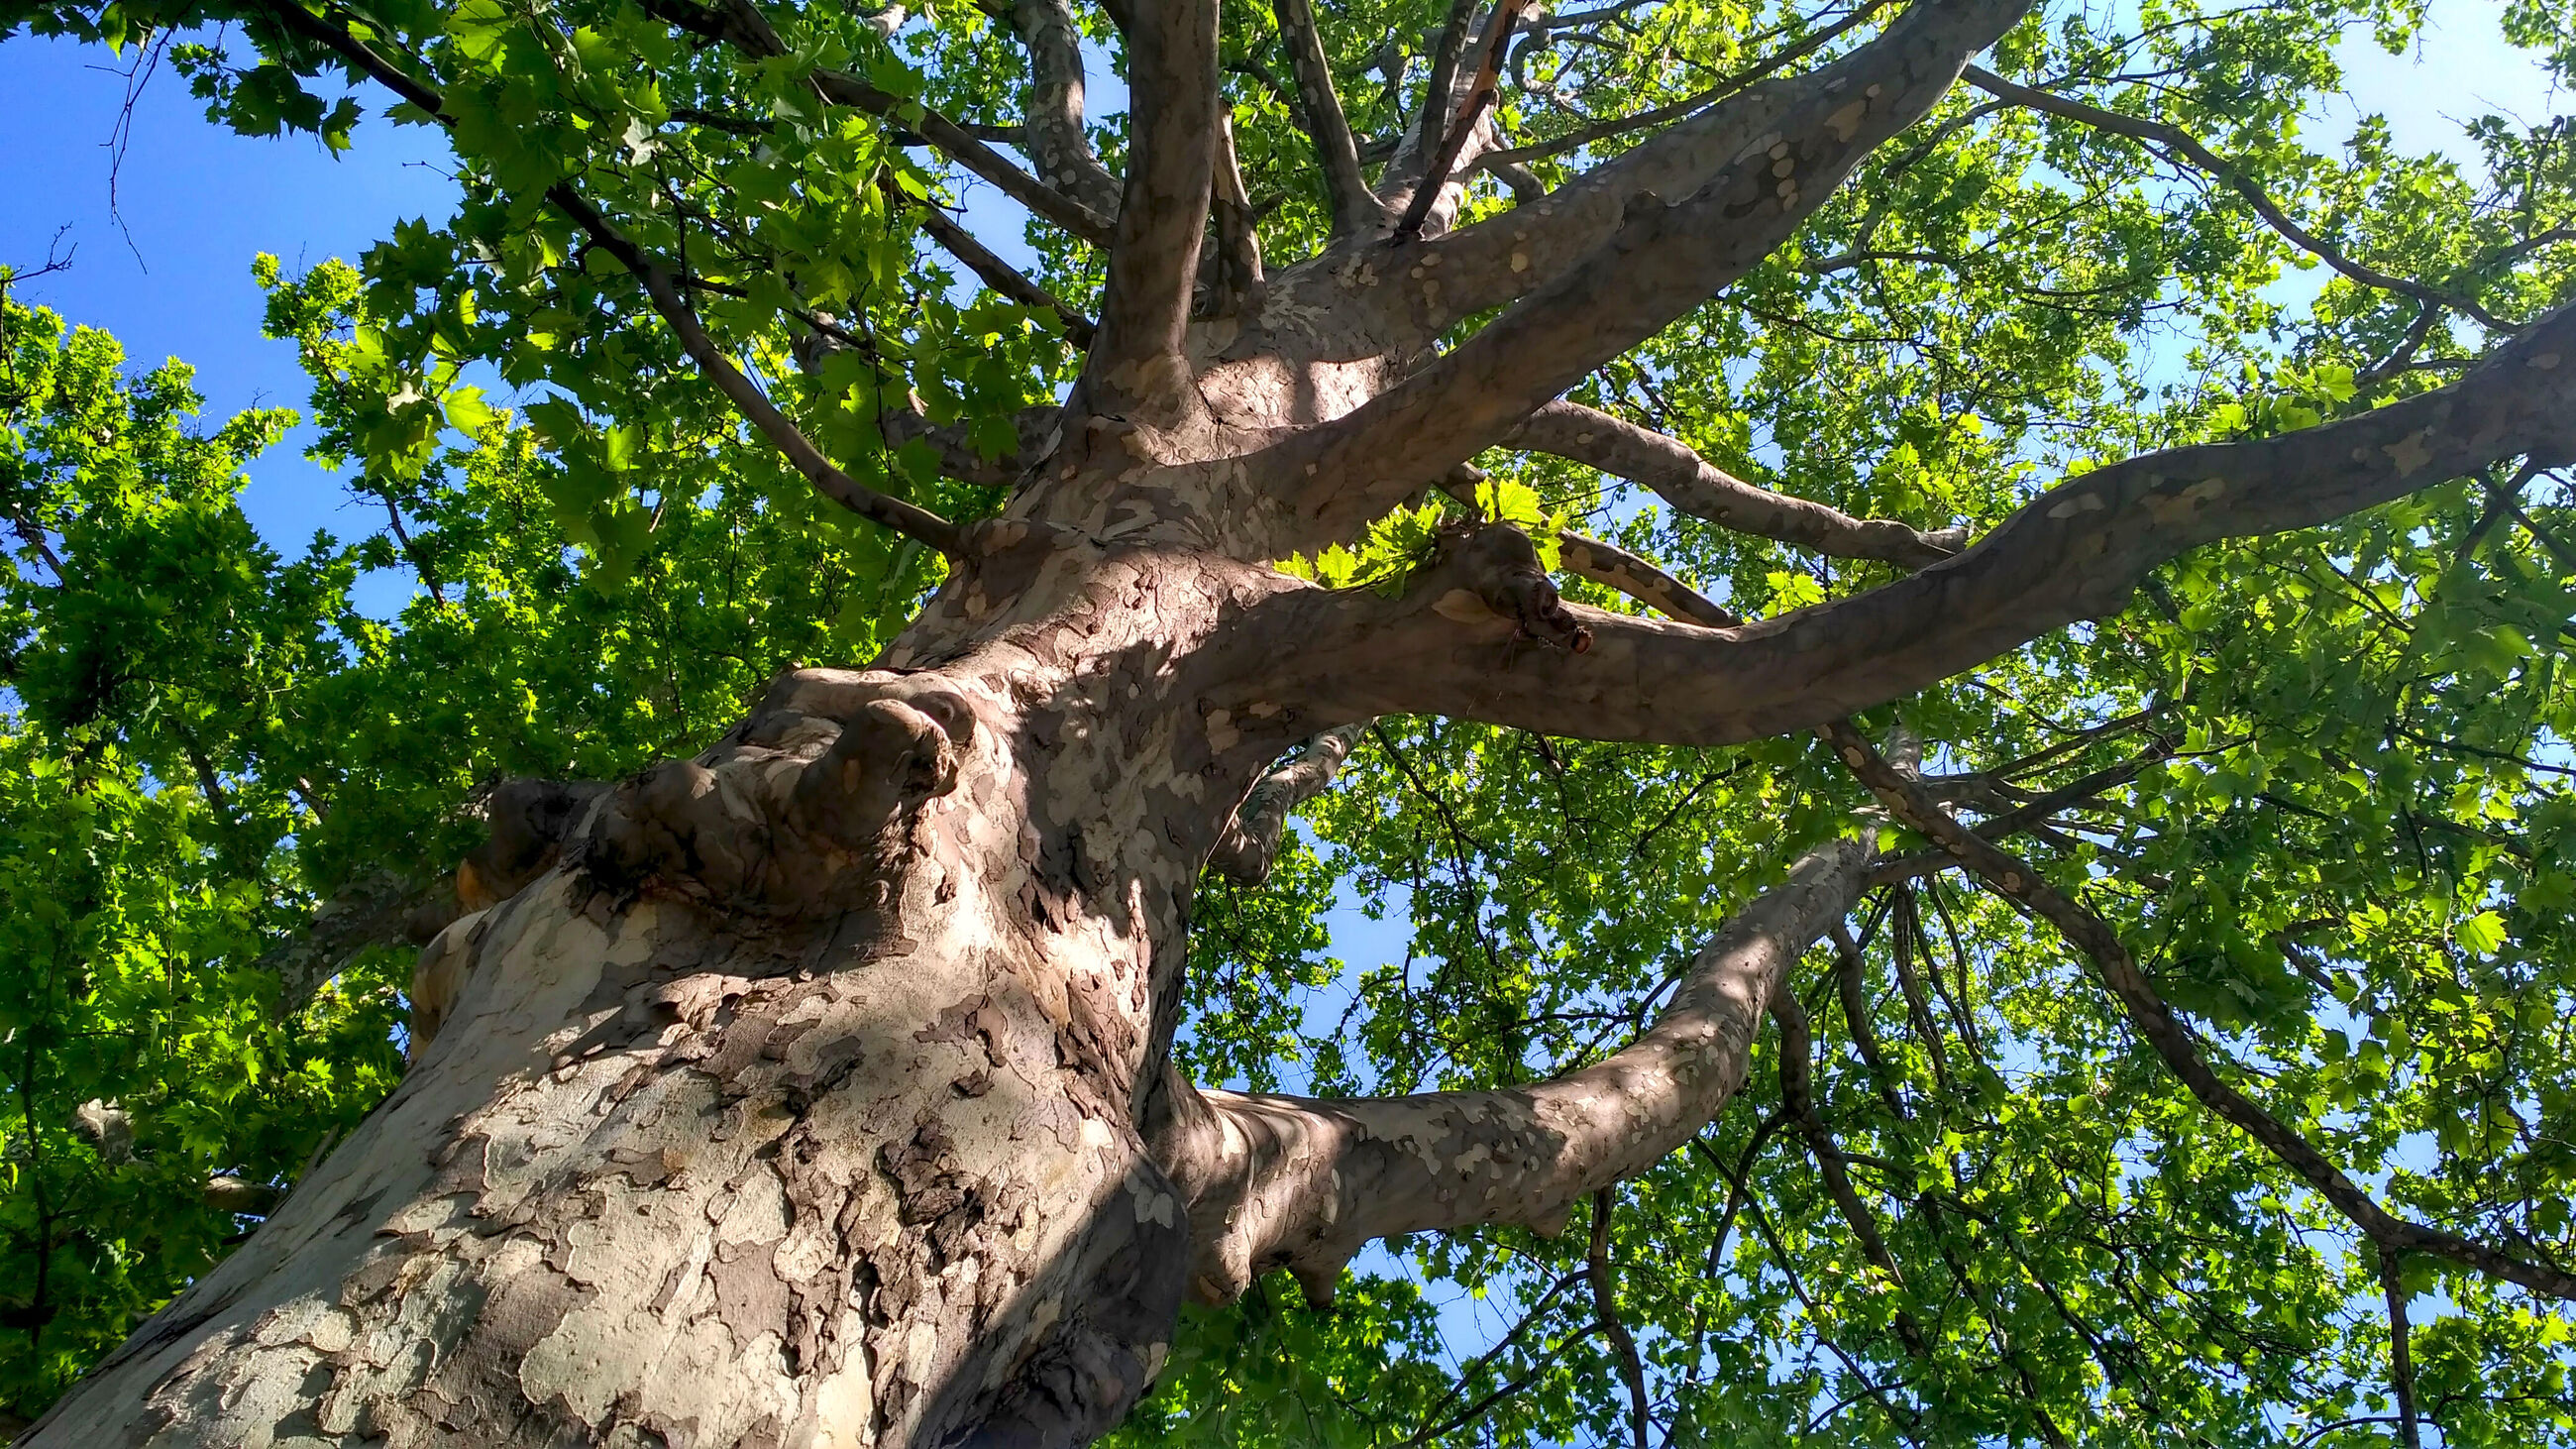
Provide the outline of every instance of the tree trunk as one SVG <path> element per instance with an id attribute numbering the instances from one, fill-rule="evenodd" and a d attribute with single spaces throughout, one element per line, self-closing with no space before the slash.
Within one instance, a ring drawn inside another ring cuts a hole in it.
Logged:
<path id="1" fill-rule="evenodd" d="M 500 904 L 455 922 L 424 955 L 425 1006 L 442 976 L 464 982 L 400 1088 L 241 1250 L 154 1318 L 41 1422 L 32 1445 L 668 1445 L 1067 1444 L 1114 1424 L 1161 1364 L 1187 1276 L 1187 1207 L 1142 1148 L 1147 1092 L 1173 1028 L 1189 891 L 1214 830 L 1268 748 L 1189 706 L 1187 652 L 1226 594 L 1204 568 L 1095 555 L 1076 568 L 1054 557 L 1008 640 L 932 673 L 809 671 L 788 677 L 724 744 L 596 797 L 544 874 Z M 946 596 L 966 615 L 982 609 L 971 585 Z M 939 636 L 936 608 L 913 644 Z"/>

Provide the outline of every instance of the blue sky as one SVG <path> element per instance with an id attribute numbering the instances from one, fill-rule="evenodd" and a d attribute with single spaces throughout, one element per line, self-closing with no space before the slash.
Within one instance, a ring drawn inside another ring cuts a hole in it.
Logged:
<path id="1" fill-rule="evenodd" d="M 308 385 L 290 346 L 260 337 L 262 297 L 249 272 L 256 253 L 273 251 L 293 270 L 337 255 L 354 259 L 405 217 L 446 217 L 456 194 L 443 169 L 445 143 L 424 129 L 371 120 L 360 128 L 356 149 L 336 160 L 313 138 L 251 139 L 207 123 L 200 103 L 166 64 L 138 92 L 121 167 L 112 150 L 135 50 L 122 57 L 61 41 L 18 37 L 0 43 L 0 96 L 18 145 L 0 150 L 0 194 L 14 201 L 0 216 L 0 262 L 30 270 L 43 263 L 58 227 L 73 253 L 72 269 L 13 287 L 20 299 L 52 307 L 72 323 L 104 327 L 119 337 L 138 366 L 177 356 L 194 365 L 210 419 L 257 404 L 304 407 Z M 374 531 L 376 516 L 352 508 L 337 481 L 301 457 L 301 436 L 256 462 L 244 504 L 265 535 L 292 552 L 320 527 L 348 537 Z"/>

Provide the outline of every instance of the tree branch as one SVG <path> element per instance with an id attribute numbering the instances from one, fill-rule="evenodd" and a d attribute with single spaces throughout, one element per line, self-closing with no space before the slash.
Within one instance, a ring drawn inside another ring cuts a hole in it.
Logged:
<path id="1" fill-rule="evenodd" d="M 1234 1297 L 1261 1272 L 1286 1265 L 1312 1293 L 1326 1291 L 1342 1265 L 1367 1242 L 1390 1234 L 1506 1221 L 1556 1231 L 1583 1197 L 1648 1167 L 1682 1145 L 1723 1107 L 1744 1081 L 1753 1034 L 1788 964 L 1852 908 L 1862 887 L 1872 838 L 1867 832 L 1808 851 L 1781 885 L 1756 897 L 1697 954 L 1662 1016 L 1630 1046 L 1601 1062 L 1532 1087 L 1343 1101 L 1174 1089 L 1172 1119 L 1160 1134 L 1156 1156 L 1190 1202 L 1197 1292 L 1216 1302 Z"/>
<path id="2" fill-rule="evenodd" d="M 847 105 L 891 122 L 1014 199 L 1032 213 L 1093 244 L 1108 244 L 1113 231 L 1109 219 L 1080 201 L 1028 175 L 961 126 L 937 112 L 843 72 L 817 66 L 809 76 L 818 95 L 834 104 Z M 640 0 L 646 12 L 687 32 L 729 44 L 753 59 L 772 59 L 788 52 L 775 31 L 747 0 L 731 0 L 722 12 L 685 0 Z"/>
<path id="3" fill-rule="evenodd" d="M 1566 571 L 1609 587 L 1677 619 L 1712 628 L 1732 628 L 1744 620 L 1644 558 L 1612 544 L 1570 531 L 1558 534 L 1560 564 Z"/>
<path id="4" fill-rule="evenodd" d="M 2472 299 L 2388 274 L 2355 261 L 2290 218 L 2243 169 L 2225 160 L 2179 128 L 2106 110 L 2048 91 L 2016 84 L 1972 64 L 1963 71 L 1963 79 L 1985 91 L 2024 107 L 2078 122 L 2096 129 L 2167 147 L 2231 188 L 2277 233 L 2348 278 L 2366 286 L 2396 292 L 2433 306 L 2452 308 L 2499 332 L 2510 332 L 2513 326 L 2493 316 Z"/>
<path id="5" fill-rule="evenodd" d="M 2070 480 L 2036 498 L 1963 553 L 1865 593 L 1733 629 L 1709 629 L 1568 606 L 1569 618 L 1593 636 L 1587 653 L 1534 646 L 1517 620 L 1483 601 L 1492 583 L 1451 558 L 1422 571 L 1403 598 L 1289 588 L 1252 606 L 1264 636 L 1284 643 L 1257 686 L 1265 699 L 1293 698 L 1331 722 L 1391 713 L 1440 713 L 1575 737 L 1683 744 L 1727 743 L 1811 727 L 1946 679 L 2076 619 L 2115 614 L 2151 568 L 2205 542 L 2313 526 L 2527 453 L 2550 461 L 2576 453 L 2576 306 L 2547 315 L 2458 382 L 2330 424 L 2257 440 L 2189 447 L 2140 456 Z"/>
<path id="6" fill-rule="evenodd" d="M 822 493 L 855 513 L 954 557 L 961 548 L 959 529 L 940 515 L 861 484 L 829 461 L 759 390 L 707 333 L 658 260 L 647 255 L 565 181 L 548 188 L 545 198 L 590 235 L 597 246 L 637 276 L 652 304 L 719 392 Z M 455 125 L 438 92 L 404 72 L 343 27 L 291 4 L 276 9 L 281 22 L 322 44 L 444 126 Z"/>
<path id="7" fill-rule="evenodd" d="M 1635 1341 L 1618 1312 L 1613 1271 L 1609 1256 L 1611 1216 L 1617 1196 L 1615 1187 L 1605 1187 L 1594 1193 L 1585 1272 L 1600 1329 L 1609 1338 L 1630 1398 L 1632 1439 L 1635 1449 L 1647 1449 L 1651 1420 L 1646 1381 Z"/>
<path id="8" fill-rule="evenodd" d="M 1902 1287 L 1905 1278 L 1877 1227 L 1876 1218 L 1849 1179 L 1848 1161 L 1824 1123 L 1814 1101 L 1812 1081 L 1813 1039 L 1807 1015 L 1792 989 L 1775 992 L 1768 1009 L 1780 1028 L 1782 1105 L 1818 1163 L 1829 1192 L 1872 1265 L 1885 1274 L 1891 1287 Z M 1912 1350 L 1922 1352 L 1919 1330 L 1901 1310 L 1897 1321 Z"/>
<path id="9" fill-rule="evenodd" d="M 1742 276 L 1790 236 L 1871 150 L 1927 112 L 1948 89 L 1968 56 L 1988 44 L 2025 11 L 2031 0 L 1919 0 L 1884 36 L 1792 87 L 1799 99 L 1775 124 L 1776 138 L 1738 152 L 1712 179 L 1673 204 L 1648 191 L 1623 198 L 1623 217 L 1607 240 L 1457 347 L 1334 423 L 1315 428 L 1261 454 L 1313 527 L 1280 545 L 1282 552 L 1299 551 L 1350 535 L 1429 478 L 1493 443 L 1547 401 Z M 1425 258 L 1421 281 L 1394 290 L 1443 289 Z"/>
<path id="10" fill-rule="evenodd" d="M 252 963 L 253 969 L 274 972 L 281 986 L 272 1010 L 280 1020 L 293 1017 L 360 952 L 372 946 L 400 941 L 418 946 L 456 915 L 452 879 L 443 876 L 424 884 L 382 870 L 361 875 L 316 907 L 305 925 L 268 949 Z"/>
<path id="11" fill-rule="evenodd" d="M 1399 243 L 1417 239 L 1459 156 L 1497 94 L 1504 57 L 1517 19 L 1532 0 L 1500 0 L 1488 23 L 1483 58 L 1467 92 L 1426 165 L 1392 237 Z M 1435 115 L 1445 115 L 1445 96 L 1435 93 L 1426 109 L 1424 123 L 1427 129 Z"/>
<path id="12" fill-rule="evenodd" d="M 1011 0 L 1006 18 L 1030 55 L 1030 83 L 1023 107 L 1022 145 L 1043 181 L 1100 216 L 1114 216 L 1120 207 L 1120 182 L 1098 161 L 1085 128 L 1086 75 L 1080 48 L 1081 35 L 1066 0 Z"/>
<path id="13" fill-rule="evenodd" d="M 1279 766 L 1260 780 L 1237 808 L 1233 822 L 1212 853 L 1209 864 L 1230 879 L 1248 887 L 1263 884 L 1273 866 L 1290 812 L 1329 787 L 1367 727 L 1365 722 L 1337 727 L 1309 739 L 1297 759 Z"/>
<path id="14" fill-rule="evenodd" d="M 2422 1449 L 2412 1359 L 2411 1332 L 2407 1307 L 2408 1296 L 2403 1286 L 2400 1257 L 2396 1250 L 2382 1246 L 2379 1256 L 2379 1268 L 2391 1338 L 2391 1385 L 2397 1413 L 2401 1449 Z"/>
<path id="15" fill-rule="evenodd" d="M 1579 150 L 1596 141 L 1675 121 L 1735 94 L 1824 47 L 1887 6 L 1892 0 L 1863 0 L 1848 15 L 1800 41 L 1681 100 L 1626 116 L 1608 118 L 1543 141 L 1491 152 L 1478 163 L 1488 171 L 1548 158 Z M 1547 22 L 1552 30 L 1582 24 L 1585 15 L 1557 17 Z M 1590 13 L 1593 18 L 1603 18 L 1625 6 Z"/>
<path id="16" fill-rule="evenodd" d="M 959 527 L 937 513 L 863 485 L 832 463 L 765 395 L 710 336 L 658 260 L 645 254 L 565 182 L 548 190 L 547 199 L 589 233 L 598 246 L 635 274 L 653 305 L 718 390 L 821 494 L 857 514 L 954 558 L 963 550 Z"/>
<path id="17" fill-rule="evenodd" d="M 1050 450 L 1060 409 L 1048 404 L 1023 410 L 1014 419 L 1020 445 L 1007 457 L 988 459 L 970 445 L 961 429 L 933 422 L 916 408 L 909 405 L 884 411 L 878 421 L 887 446 L 898 447 L 919 438 L 939 453 L 938 469 L 945 476 L 983 487 L 1010 487 L 1018 482 L 1030 462 Z"/>
<path id="18" fill-rule="evenodd" d="M 1391 160 L 1390 172 L 1415 168 L 1445 139 L 1444 127 L 1455 100 L 1457 68 L 1470 42 L 1480 0 L 1453 0 L 1433 49 L 1422 104 L 1417 111 L 1411 135 L 1400 144 L 1398 155 Z M 1390 83 L 1400 83 L 1401 71 L 1389 71 Z M 1390 184 L 1399 178 L 1389 175 Z"/>
<path id="19" fill-rule="evenodd" d="M 1650 488 L 1677 510 L 1735 531 L 1801 546 L 1834 557 L 1884 560 L 1913 570 L 1958 553 L 1965 530 L 1920 531 L 1896 520 L 1858 520 L 1827 506 L 1744 482 L 1710 464 L 1682 441 L 1579 404 L 1559 400 L 1543 406 L 1502 439 L 1506 446 L 1567 458 Z"/>
<path id="20" fill-rule="evenodd" d="M 1096 324 L 983 246 L 971 233 L 932 202 L 923 207 L 924 229 L 939 246 L 968 268 L 993 291 L 1035 311 L 1052 314 L 1073 346 L 1087 349 L 1096 334 Z"/>
<path id="21" fill-rule="evenodd" d="M 1212 171 L 1211 226 L 1215 243 L 1211 316 L 1257 316 L 1261 310 L 1265 279 L 1254 209 L 1245 188 L 1236 149 L 1231 115 L 1221 109 L 1216 117 L 1216 156 Z"/>
<path id="22" fill-rule="evenodd" d="M 1675 618 L 1713 628 L 1736 627 L 1743 619 L 1642 556 L 1605 541 L 1569 530 L 1556 534 L 1562 570 L 1603 585 Z M 1471 465 L 1461 465 L 1443 479 L 1440 488 L 1469 508 L 1482 511 L 1474 489 L 1489 476 Z"/>
<path id="23" fill-rule="evenodd" d="M 1632 118 L 1621 130 L 1670 122 L 1666 128 L 1525 206 L 1422 243 L 1405 255 L 1423 270 L 1404 269 L 1412 284 L 1384 281 L 1356 291 L 1337 285 L 1335 268 L 1319 265 L 1306 283 L 1325 292 L 1316 304 L 1373 312 L 1371 326 L 1397 348 L 1427 347 L 1463 318 L 1506 304 L 1557 278 L 1614 234 L 1629 199 L 1643 191 L 1669 197 L 1688 195 L 1737 158 L 1800 102 L 1849 75 L 1849 59 L 1809 75 L 1750 84 L 1744 82 L 1770 68 L 1769 63 L 1665 111 Z M 1401 166 L 1389 168 L 1387 191 L 1401 189 Z M 1864 3 L 1850 24 L 1887 2 Z M 1495 152 L 1508 166 L 1515 152 Z"/>
<path id="24" fill-rule="evenodd" d="M 1825 725 L 1822 732 L 1845 764 L 1902 822 L 1924 834 L 2004 896 L 2050 923 L 2089 959 L 2136 1031 L 2203 1105 L 2253 1138 L 2383 1250 L 2425 1252 L 2548 1296 L 2576 1300 L 2576 1276 L 2549 1264 L 2530 1262 L 2457 1235 L 2392 1215 L 2308 1141 L 2219 1077 L 2203 1057 L 2191 1033 L 2163 1001 L 2109 923 L 2051 885 L 2032 868 L 1956 822 L 1916 783 L 1897 770 L 1845 721 Z"/>
<path id="25" fill-rule="evenodd" d="M 1108 264 L 1099 330 L 1077 391 L 1086 412 L 1154 422 L 1161 412 L 1194 400 L 1182 349 L 1200 248 L 1211 201 L 1216 150 L 1217 4 L 1212 0 L 1142 0 L 1129 39 L 1131 158 Z"/>
<path id="26" fill-rule="evenodd" d="M 1365 181 L 1356 147 L 1309 0 L 1274 0 L 1274 11 L 1280 27 L 1292 74 L 1299 124 L 1315 145 L 1327 192 L 1333 234 L 1337 237 L 1369 234 L 1386 225 L 1388 212 Z"/>

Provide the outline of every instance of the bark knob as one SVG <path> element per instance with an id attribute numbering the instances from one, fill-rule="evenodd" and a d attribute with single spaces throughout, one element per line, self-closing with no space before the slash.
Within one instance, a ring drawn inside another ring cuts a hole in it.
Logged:
<path id="1" fill-rule="evenodd" d="M 793 825 L 851 848 L 867 847 L 923 803 L 949 792 L 956 784 L 964 735 L 971 738 L 972 714 L 961 698 L 928 692 L 912 700 L 877 699 L 860 706 L 845 722 L 834 743 L 806 767 L 794 788 L 788 811 Z"/>
<path id="2" fill-rule="evenodd" d="M 1587 652 L 1592 642 L 1592 634 L 1563 604 L 1559 591 L 1540 564 L 1534 545 L 1521 529 L 1500 523 L 1485 526 L 1469 536 L 1459 552 L 1459 563 L 1479 597 L 1496 612 L 1514 620 L 1523 635 L 1568 648 L 1577 653 Z"/>

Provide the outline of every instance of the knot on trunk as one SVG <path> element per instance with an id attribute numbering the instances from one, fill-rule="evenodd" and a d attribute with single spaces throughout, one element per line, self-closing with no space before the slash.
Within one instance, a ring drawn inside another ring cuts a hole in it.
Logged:
<path id="1" fill-rule="evenodd" d="M 975 730 L 973 709 L 960 694 L 907 679 L 835 676 L 758 717 L 718 748 L 695 759 L 666 762 L 619 786 L 567 857 L 605 887 L 632 890 L 650 881 L 698 898 L 792 915 L 840 909 L 861 898 L 919 844 L 911 836 L 924 804 L 952 791 Z M 830 717 L 796 707 L 830 707 Z"/>
<path id="2" fill-rule="evenodd" d="M 1519 635 L 1583 652 L 1591 646 L 1593 635 L 1563 604 L 1560 593 L 1547 574 L 1529 537 L 1513 525 L 1497 523 L 1478 528 L 1457 545 L 1455 559 L 1468 585 L 1491 610 L 1515 621 Z"/>
<path id="3" fill-rule="evenodd" d="M 564 841 L 572 834 L 586 810 L 610 788 L 600 783 L 519 778 L 507 780 L 495 788 L 485 809 L 490 837 L 459 864 L 456 875 L 456 897 L 463 912 L 479 911 L 513 895 L 558 861 Z"/>
<path id="4" fill-rule="evenodd" d="M 657 877 L 721 899 L 739 898 L 757 884 L 770 854 L 766 816 L 732 770 L 721 772 L 695 760 L 666 761 L 618 787 L 610 808 L 602 812 L 585 843 L 580 864 L 603 884 L 632 885 Z"/>
<path id="5" fill-rule="evenodd" d="M 952 695 L 926 695 L 913 702 L 893 699 L 871 700 L 846 721 L 830 746 L 801 772 L 789 803 L 789 818 L 794 827 L 852 850 L 867 851 L 927 801 L 949 793 L 956 783 L 961 748 L 971 737 L 971 717 L 962 700 Z"/>

